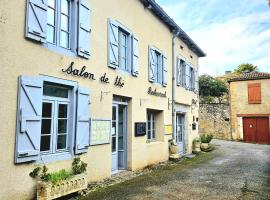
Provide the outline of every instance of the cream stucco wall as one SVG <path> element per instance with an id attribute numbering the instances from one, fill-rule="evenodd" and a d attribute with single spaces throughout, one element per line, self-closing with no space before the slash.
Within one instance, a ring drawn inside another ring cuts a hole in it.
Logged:
<path id="1" fill-rule="evenodd" d="M 171 69 L 172 63 L 172 35 L 168 28 L 137 0 L 106 0 L 106 2 L 98 0 L 89 0 L 92 10 L 92 25 L 91 44 L 92 54 L 89 60 L 84 59 L 74 56 L 68 56 L 50 50 L 44 46 L 24 38 L 26 1 L 8 0 L 2 0 L 0 4 L 0 25 L 0 58 L 1 73 L 0 86 L 1 90 L 0 105 L 0 130 L 1 136 L 0 145 L 1 149 L 0 158 L 1 162 L 0 179 L 0 199 L 29 199 L 34 196 L 35 188 L 35 183 L 28 175 L 36 165 L 34 163 L 15 165 L 14 160 L 18 81 L 19 75 L 37 76 L 42 74 L 75 81 L 81 86 L 88 87 L 91 91 L 91 118 L 112 118 L 112 104 L 113 94 L 131 98 L 128 109 L 129 116 L 128 127 L 128 168 L 133 170 L 168 159 L 168 139 L 172 137 L 164 135 L 164 128 L 161 124 L 157 134 L 159 138 L 157 142 L 146 143 L 146 137 L 134 138 L 134 122 L 146 121 L 146 108 L 161 110 L 163 123 L 168 124 L 172 123 L 171 111 L 168 107 L 168 100 L 172 95 L 172 87 L 171 83 L 172 75 Z M 140 73 L 138 77 L 133 77 L 126 73 L 108 68 L 107 63 L 107 21 L 109 17 L 120 22 L 135 33 L 139 39 L 140 63 Z M 84 161 L 88 163 L 88 181 L 97 180 L 111 176 L 111 145 L 90 146 L 88 153 L 81 156 Z M 148 45 L 154 45 L 165 53 L 168 57 L 168 84 L 166 88 L 158 84 L 148 83 Z M 95 81 L 67 75 L 61 72 L 62 67 L 67 67 L 73 60 L 75 68 L 80 68 L 85 65 L 86 70 L 96 75 Z M 177 103 L 190 105 L 192 99 L 197 99 L 196 95 L 181 88 L 177 88 Z M 123 88 L 114 87 L 112 83 L 107 85 L 97 81 L 105 72 L 112 82 L 116 76 L 120 75 L 124 80 L 125 84 Z M 190 59 L 190 55 L 194 56 L 190 61 L 194 66 L 198 66 L 198 57 L 187 48 L 179 39 L 177 47 L 178 53 Z M 71 165 L 71 160 L 49 163 L 48 167 L 52 171 L 64 168 L 69 169 Z M 167 98 L 156 97 L 147 95 L 147 90 L 150 86 L 162 92 L 167 92 Z M 192 112 L 190 108 L 189 118 L 191 122 L 193 115 L 198 116 L 196 108 Z M 190 143 L 193 137 L 197 136 L 197 131 L 189 131 Z M 101 92 L 110 92 L 102 97 L 102 102 L 100 99 Z M 180 43 L 184 46 L 184 50 L 180 50 Z"/>
<path id="2" fill-rule="evenodd" d="M 231 113 L 232 135 L 232 139 L 236 140 L 241 139 L 243 139 L 243 126 L 242 117 L 236 115 L 251 115 L 270 114 L 270 95 L 268 91 L 270 90 L 270 80 L 268 79 L 265 79 L 261 80 L 255 80 L 245 81 L 231 82 L 230 85 L 230 93 Z M 251 83 L 261 83 L 261 90 L 262 100 L 261 104 L 248 104 L 248 84 Z"/>

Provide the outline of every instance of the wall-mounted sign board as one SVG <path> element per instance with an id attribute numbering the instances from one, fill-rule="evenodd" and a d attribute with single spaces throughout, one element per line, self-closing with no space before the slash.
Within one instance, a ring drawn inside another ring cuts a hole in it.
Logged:
<path id="1" fill-rule="evenodd" d="M 107 119 L 92 119 L 91 122 L 91 128 L 90 141 L 90 145 L 97 145 L 104 144 L 108 144 L 110 143 L 111 129 L 111 120 Z"/>
<path id="2" fill-rule="evenodd" d="M 146 122 L 136 122 L 135 125 L 135 137 L 145 136 L 146 134 Z"/>
<path id="3" fill-rule="evenodd" d="M 173 130 L 172 129 L 172 125 L 171 124 L 169 125 L 165 125 L 165 134 L 168 135 L 172 134 Z"/>

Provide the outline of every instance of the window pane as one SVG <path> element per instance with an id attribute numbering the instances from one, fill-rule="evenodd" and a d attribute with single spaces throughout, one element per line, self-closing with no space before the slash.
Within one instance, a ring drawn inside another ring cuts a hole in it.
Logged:
<path id="1" fill-rule="evenodd" d="M 112 152 L 115 152 L 116 150 L 116 137 L 112 137 Z"/>
<path id="2" fill-rule="evenodd" d="M 66 140 L 67 140 L 67 136 L 65 135 L 58 135 L 57 142 L 57 149 L 66 149 L 67 144 L 66 146 L 67 143 Z"/>
<path id="3" fill-rule="evenodd" d="M 48 0 L 48 6 L 51 7 L 55 8 L 55 0 Z"/>
<path id="4" fill-rule="evenodd" d="M 123 140 L 123 136 L 119 137 L 118 138 L 118 150 L 123 150 L 124 148 Z"/>
<path id="5" fill-rule="evenodd" d="M 48 96 L 58 97 L 63 98 L 68 98 L 68 88 L 61 87 L 56 85 L 48 84 L 44 84 L 43 91 L 43 95 Z"/>
<path id="6" fill-rule="evenodd" d="M 66 15 L 61 15 L 61 29 L 66 31 L 69 32 L 69 17 L 65 16 Z"/>
<path id="7" fill-rule="evenodd" d="M 47 36 L 46 34 L 47 40 L 48 42 L 54 44 L 55 42 L 55 28 L 51 26 L 48 25 L 47 28 Z"/>
<path id="8" fill-rule="evenodd" d="M 67 133 L 67 120 L 65 119 L 62 119 L 58 120 L 58 133 Z"/>
<path id="9" fill-rule="evenodd" d="M 61 31 L 60 40 L 60 46 L 65 47 L 63 48 L 68 48 L 69 46 L 69 37 L 68 33 L 67 33 L 63 31 Z"/>
<path id="10" fill-rule="evenodd" d="M 42 117 L 51 118 L 52 112 L 52 104 L 50 103 L 43 103 L 42 108 Z"/>
<path id="11" fill-rule="evenodd" d="M 49 8 L 48 9 L 47 23 L 54 26 L 55 24 L 55 11 L 53 9 Z"/>
<path id="12" fill-rule="evenodd" d="M 67 104 L 59 104 L 59 109 L 58 118 L 67 118 Z"/>
<path id="13" fill-rule="evenodd" d="M 153 130 L 152 132 L 153 136 L 152 134 L 152 139 L 155 139 L 155 130 Z"/>
<path id="14" fill-rule="evenodd" d="M 51 119 L 42 119 L 42 121 L 41 134 L 50 134 L 51 132 Z"/>
<path id="15" fill-rule="evenodd" d="M 61 12 L 65 14 L 69 15 L 69 1 L 67 0 L 61 0 Z"/>
<path id="16" fill-rule="evenodd" d="M 50 149 L 50 138 L 52 137 L 48 136 L 42 136 L 41 139 L 40 147 L 40 151 L 49 151 Z"/>

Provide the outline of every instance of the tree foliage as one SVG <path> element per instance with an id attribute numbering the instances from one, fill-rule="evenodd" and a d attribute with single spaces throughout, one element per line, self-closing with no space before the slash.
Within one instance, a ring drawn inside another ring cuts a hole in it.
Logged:
<path id="1" fill-rule="evenodd" d="M 240 65 L 234 70 L 234 72 L 239 74 L 240 73 L 249 72 L 253 72 L 258 70 L 256 65 L 255 67 L 253 64 L 245 63 Z"/>
<path id="2" fill-rule="evenodd" d="M 228 93 L 228 89 L 227 86 L 225 82 L 221 80 L 213 78 L 212 76 L 207 75 L 203 75 L 199 77 L 199 85 L 200 97 L 204 99 L 208 102 L 212 102 L 214 99 L 215 98 L 219 98 L 223 96 Z"/>

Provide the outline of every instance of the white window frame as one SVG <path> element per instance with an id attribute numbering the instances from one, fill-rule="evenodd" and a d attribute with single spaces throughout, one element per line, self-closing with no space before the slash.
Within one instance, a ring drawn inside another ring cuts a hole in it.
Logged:
<path id="1" fill-rule="evenodd" d="M 78 27 L 77 20 L 78 22 L 78 13 L 79 15 L 78 6 L 75 0 L 68 0 L 69 2 L 69 7 L 70 11 L 69 16 L 69 47 L 67 48 L 61 46 L 60 44 L 61 24 L 61 0 L 55 0 L 55 36 L 54 34 L 55 39 L 55 43 L 50 43 L 46 38 L 46 43 L 43 45 L 51 50 L 62 53 L 66 55 L 71 56 L 77 55 L 77 51 L 78 45 L 77 41 L 78 37 L 77 31 Z M 48 27 L 48 22 L 47 25 Z"/>
<path id="2" fill-rule="evenodd" d="M 153 111 L 149 111 L 148 109 L 147 114 L 147 140 L 150 141 L 155 141 L 156 139 L 156 113 Z M 150 129 L 151 130 L 149 130 L 148 126 L 150 122 Z M 150 121 L 149 120 L 149 115 L 150 117 Z M 150 132 L 150 135 L 149 133 Z"/>
<path id="3" fill-rule="evenodd" d="M 131 74 L 132 70 L 132 48 L 132 39 L 133 33 L 126 27 L 119 22 L 117 20 L 118 28 L 118 53 L 119 51 L 118 60 L 118 65 L 117 69 L 121 70 L 122 72 L 126 72 L 130 74 Z M 120 33 L 125 34 L 126 36 L 126 62 L 124 68 L 121 65 L 121 56 L 120 51 L 121 53 Z"/>
<path id="4" fill-rule="evenodd" d="M 78 83 L 77 82 L 65 80 L 43 75 L 40 75 L 41 79 L 43 80 L 43 84 L 46 82 L 53 84 L 59 84 L 64 86 L 65 87 L 69 88 L 68 95 L 68 100 L 65 98 L 43 96 L 43 103 L 45 99 L 57 100 L 60 101 L 60 102 L 64 100 L 64 101 L 69 103 L 68 114 L 69 118 L 68 123 L 68 129 L 69 131 L 67 139 L 67 149 L 65 150 L 60 150 L 51 152 L 44 152 L 40 151 L 40 156 L 38 161 L 36 162 L 41 163 L 47 163 L 62 160 L 71 160 L 74 155 L 73 146 L 74 148 L 75 142 L 75 133 L 76 119 L 75 121 L 76 113 L 76 104 L 77 104 L 76 100 L 77 96 L 76 92 L 78 87 Z M 57 150 L 57 142 L 55 147 L 56 149 Z M 40 129 L 40 133 L 41 135 L 41 131 Z"/>

